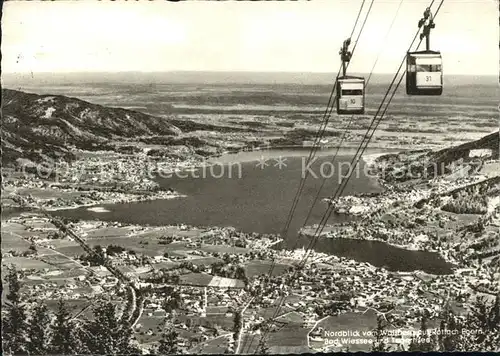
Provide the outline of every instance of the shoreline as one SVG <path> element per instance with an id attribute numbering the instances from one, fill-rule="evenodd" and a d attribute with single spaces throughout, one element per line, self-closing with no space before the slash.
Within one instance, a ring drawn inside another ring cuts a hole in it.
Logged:
<path id="1" fill-rule="evenodd" d="M 138 195 L 135 197 L 129 197 L 104 199 L 101 201 L 94 201 L 82 204 L 70 204 L 65 206 L 49 207 L 42 208 L 47 211 L 73 210 L 74 209 L 104 205 L 123 204 L 166 199 L 167 200 L 178 198 L 184 198 L 188 195 L 178 193 L 168 194 L 161 194 L 165 192 L 163 191 L 157 193 L 152 192 L 150 195 L 144 196 Z M 193 172 L 200 168 L 217 164 L 210 156 L 200 163 L 181 168 L 172 168 L 172 175 L 179 171 L 186 172 Z M 229 157 L 238 154 L 244 153 L 263 152 L 265 148 L 269 151 L 278 151 L 281 149 L 289 149 L 293 147 L 281 148 L 283 147 L 266 147 L 264 148 L 260 148 L 250 151 L 244 148 L 239 150 L 225 153 L 221 155 L 218 155 L 214 158 Z M 390 153 L 388 152 L 381 152 L 379 153 L 373 153 L 363 154 L 361 157 L 365 164 L 372 165 L 376 158 Z M 125 193 L 116 193 L 112 191 L 95 191 L 105 195 L 112 194 L 127 194 Z M 21 206 L 13 205 L 5 205 L 4 208 L 15 208 Z M 43 207 L 45 201 L 50 200 L 50 198 L 43 198 L 40 203 Z M 29 204 L 27 207 L 38 209 L 40 207 Z M 299 148 L 309 149 L 305 146 L 297 146 L 293 149 L 301 149 Z M 246 162 L 246 159 L 242 158 L 236 162 Z M 380 180 L 376 178 L 377 183 L 384 187 Z M 96 192 L 93 190 L 88 190 L 89 193 Z M 323 150 L 335 149 L 329 147 Z"/>
<path id="2" fill-rule="evenodd" d="M 348 237 L 347 239 L 353 240 L 370 241 L 375 241 L 384 243 L 393 247 L 409 251 L 420 252 L 435 253 L 439 255 L 444 261 L 457 267 L 458 263 L 456 260 L 449 258 L 449 256 L 444 255 L 441 251 L 437 250 L 429 249 L 430 250 L 425 250 L 418 246 L 414 243 L 410 243 L 406 245 L 399 244 L 381 239 L 373 237 L 367 238 L 358 238 Z M 322 237 L 328 239 L 343 239 L 345 238 L 327 237 Z"/>
<path id="3" fill-rule="evenodd" d="M 362 159 L 364 163 L 369 166 L 373 166 L 375 163 L 375 162 L 377 159 L 391 153 L 371 153 L 367 154 L 363 154 L 361 157 L 361 161 Z"/>
<path id="4" fill-rule="evenodd" d="M 375 241 L 379 242 L 401 249 L 418 252 L 423 252 L 436 253 L 444 259 L 445 261 L 453 264 L 457 264 L 457 261 L 451 259 L 444 255 L 438 250 L 431 249 L 425 250 L 420 247 L 413 242 L 406 245 L 393 242 L 374 237 L 369 237 L 357 238 L 352 236 L 348 237 L 341 237 L 329 236 L 327 235 L 333 231 L 327 231 L 322 233 L 319 237 L 324 239 L 339 240 L 350 240 L 371 241 Z M 318 226 L 313 225 L 300 229 L 299 232 L 304 236 L 311 238 L 314 236 L 307 232 L 307 230 L 316 230 Z M 330 226 L 330 228 L 334 228 L 336 226 Z"/>
<path id="5" fill-rule="evenodd" d="M 150 201 L 159 200 L 170 200 L 178 198 L 183 198 L 188 196 L 181 194 L 171 194 L 159 197 L 155 196 L 151 198 L 143 198 L 133 199 L 125 201 L 121 200 L 122 201 L 103 201 L 99 202 L 76 205 L 66 207 L 62 207 L 44 208 L 45 211 L 54 211 L 67 210 L 71 210 L 88 207 L 96 207 L 102 205 L 106 205 L 125 204 L 130 203 Z"/>

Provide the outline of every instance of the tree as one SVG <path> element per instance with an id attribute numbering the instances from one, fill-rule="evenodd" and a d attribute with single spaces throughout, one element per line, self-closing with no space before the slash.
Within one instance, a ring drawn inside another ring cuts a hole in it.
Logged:
<path id="1" fill-rule="evenodd" d="M 408 351 L 420 351 L 425 352 L 434 351 L 435 349 L 436 340 L 435 335 L 429 335 L 427 323 L 429 318 L 428 312 L 426 310 L 421 317 L 421 321 L 420 334 L 417 338 L 412 338 Z"/>
<path id="2" fill-rule="evenodd" d="M 64 301 L 61 298 L 58 303 L 58 307 L 56 313 L 54 322 L 51 326 L 52 339 L 51 342 L 51 353 L 56 354 L 70 354 L 76 352 L 73 348 L 73 336 L 71 332 L 72 328 L 70 326 L 69 320 L 70 314 Z"/>
<path id="3" fill-rule="evenodd" d="M 178 342 L 178 338 L 179 336 L 175 329 L 172 316 L 171 318 L 165 318 L 165 324 L 161 339 L 158 346 L 157 354 L 163 355 L 174 354 L 179 353 Z"/>
<path id="4" fill-rule="evenodd" d="M 386 352 L 390 351 L 390 347 L 386 345 L 385 339 L 386 339 L 385 331 L 386 327 L 386 323 L 383 321 L 383 317 L 384 316 L 380 315 L 377 318 L 377 326 L 373 333 L 375 337 L 375 339 L 372 346 L 372 351 L 379 352 Z"/>
<path id="5" fill-rule="evenodd" d="M 230 263 L 232 259 L 230 255 L 228 253 L 224 253 L 223 256 L 223 260 L 224 264 L 228 264 Z"/>
<path id="6" fill-rule="evenodd" d="M 162 306 L 166 313 L 171 313 L 176 310 L 180 308 L 181 302 L 181 297 L 179 292 L 172 287 L 167 287 L 167 290 L 165 294 L 167 295 L 167 296 L 163 302 Z"/>
<path id="7" fill-rule="evenodd" d="M 116 314 L 116 307 L 110 302 L 98 306 L 93 311 L 94 317 L 92 321 L 88 322 L 84 327 L 87 335 L 92 338 L 86 340 L 86 345 L 91 354 L 130 354 L 139 351 L 131 345 L 131 341 L 133 332 L 131 327 L 127 321 L 120 321 Z"/>
<path id="8" fill-rule="evenodd" d="M 454 351 L 463 351 L 461 339 L 463 336 L 462 330 L 464 326 L 461 320 L 457 317 L 448 304 L 446 304 L 443 313 L 443 317 L 440 324 L 440 331 L 438 337 L 438 343 L 439 351 L 447 352 Z"/>
<path id="9" fill-rule="evenodd" d="M 223 274 L 223 269 L 226 263 L 219 261 L 211 264 L 211 269 L 212 275 L 219 275 Z"/>
<path id="10" fill-rule="evenodd" d="M 106 253 L 111 256 L 122 253 L 122 252 L 126 250 L 122 247 L 117 245 L 112 245 L 111 243 L 106 249 Z"/>
<path id="11" fill-rule="evenodd" d="M 236 311 L 234 317 L 234 329 L 233 338 L 236 342 L 241 331 L 243 326 L 243 323 L 241 311 Z"/>
<path id="12" fill-rule="evenodd" d="M 21 285 L 20 285 L 18 272 L 14 266 L 9 268 L 7 278 L 8 288 L 9 292 L 6 297 L 7 299 L 5 309 L 7 313 L 6 314 L 2 321 L 3 351 L 8 354 L 26 354 L 26 344 L 27 340 L 26 333 L 26 314 L 25 307 L 22 300 L 20 292 Z"/>
<path id="13" fill-rule="evenodd" d="M 477 298 L 472 307 L 467 319 L 467 328 L 477 331 L 467 338 L 469 342 L 467 349 L 472 351 L 471 349 L 494 352 L 500 351 L 500 294 L 498 294 L 492 304 L 488 303 L 484 297 Z"/>
<path id="14" fill-rule="evenodd" d="M 241 280 L 247 285 L 249 281 L 246 275 L 246 272 L 244 267 L 242 266 L 237 266 L 236 270 L 235 271 L 235 279 L 237 279 Z"/>
<path id="15" fill-rule="evenodd" d="M 43 355 L 48 353 L 48 344 L 49 337 L 48 333 L 50 325 L 50 319 L 47 308 L 45 304 L 40 304 L 35 307 L 33 311 L 33 315 L 27 327 L 28 339 L 29 340 L 27 346 L 28 350 L 31 355 Z"/>

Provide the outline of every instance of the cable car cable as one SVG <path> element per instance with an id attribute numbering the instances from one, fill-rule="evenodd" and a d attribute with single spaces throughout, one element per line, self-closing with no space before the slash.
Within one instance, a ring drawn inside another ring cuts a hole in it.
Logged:
<path id="1" fill-rule="evenodd" d="M 339 70 L 333 87 L 330 96 L 327 106 L 323 115 L 324 122 L 322 124 L 316 135 L 315 141 L 308 157 L 306 165 L 309 165 L 310 161 L 314 158 L 316 152 L 319 148 L 319 143 L 325 132 L 335 104 L 335 100 L 333 100 L 333 95 L 337 86 L 339 76 L 342 69 L 342 65 Z M 309 171 L 306 170 L 305 177 L 302 177 L 287 218 L 282 234 L 283 238 L 286 239 L 294 214 L 307 179 L 309 176 Z M 351 33 L 351 38 L 354 33 L 361 14 L 366 0 L 363 0 L 357 15 L 356 20 Z M 365 23 L 374 1 L 372 0 L 372 2 L 369 9 L 356 42 L 358 42 Z M 269 278 L 275 266 L 274 260 L 270 268 L 269 274 Z M 352 52 L 354 54 L 354 48 Z M 298 242 L 298 237 L 296 243 Z"/>
<path id="2" fill-rule="evenodd" d="M 321 130 L 319 133 L 319 137 L 315 142 L 315 152 L 319 147 L 319 142 L 323 136 L 332 113 L 335 106 L 335 102 L 330 105 L 338 80 L 339 76 L 338 74 L 335 83 L 331 93 L 329 103 L 328 103 L 324 117 L 325 121 Z M 373 5 L 374 0 L 372 0 L 369 7 L 359 33 L 352 51 L 351 52 L 351 56 L 353 55 L 360 38 L 365 25 Z M 366 0 L 363 0 L 362 4 L 358 13 L 350 38 L 352 37 L 354 33 L 361 14 Z M 301 186 L 300 191 L 302 191 L 305 181 L 309 175 L 309 169 L 306 172 L 306 177 L 301 181 L 302 185 Z M 293 218 L 293 212 L 291 218 L 289 214 L 289 223 L 287 220 L 286 235 L 288 232 L 289 226 Z M 308 165 L 314 156 L 309 155 L 306 165 Z M 293 249 L 295 249 L 298 243 L 298 238 L 297 238 Z M 298 198 L 296 203 L 298 205 Z M 292 209 L 295 210 L 296 206 Z"/>
<path id="3" fill-rule="evenodd" d="M 324 122 L 317 133 L 313 146 L 311 150 L 307 162 L 307 166 L 314 156 L 319 146 L 319 143 L 324 134 L 335 102 L 332 102 L 334 92 L 337 86 L 338 80 L 342 66 L 338 73 L 333 87 L 331 92 L 327 106 L 324 113 L 323 118 Z M 302 178 L 300 183 L 290 211 L 282 235 L 286 238 L 293 216 L 302 192 L 305 182 L 309 175 L 307 171 L 306 176 Z M 359 10 L 356 18 L 355 23 L 351 32 L 350 39 L 354 33 L 364 6 L 366 0 L 363 0 Z M 328 112 L 330 105 L 332 109 Z M 373 0 L 372 1 L 373 6 Z"/>
<path id="4" fill-rule="evenodd" d="M 344 130 L 343 134 L 335 152 L 331 160 L 332 168 L 335 160 L 344 141 L 352 123 L 354 116 L 352 114 L 347 125 L 347 126 Z M 325 184 L 327 178 L 325 177 L 316 195 L 312 205 L 304 222 L 303 227 L 306 226 L 311 216 L 313 209 L 317 202 Z M 366 23 L 367 19 L 372 7 L 374 0 L 372 0 L 360 32 L 353 48 L 352 52 L 353 54 L 355 50 L 364 27 Z M 398 9 L 394 17 L 390 27 L 386 35 L 389 33 L 393 23 L 398 13 L 403 0 L 400 0 L 400 5 L 399 3 Z M 368 79 L 365 84 L 365 89 L 367 87 L 376 64 L 376 61 L 372 68 Z M 333 107 L 329 114 L 332 115 Z M 297 246 L 298 240 L 294 248 Z M 379 51 L 379 54 L 383 51 Z"/>
<path id="5" fill-rule="evenodd" d="M 357 160 L 356 164 L 366 149 L 369 142 L 373 136 L 379 124 L 383 118 L 387 110 L 389 105 L 397 90 L 404 76 L 404 72 L 398 83 L 395 90 L 394 90 L 381 115 L 377 120 L 377 116 L 381 108 L 383 103 L 389 92 L 389 90 L 387 91 L 381 104 L 377 112 L 374 117 L 372 124 L 376 123 L 375 127 L 370 135 L 366 144 Z M 395 77 L 394 77 L 392 82 L 390 88 L 399 74 L 400 71 L 403 65 L 405 60 L 403 60 L 400 65 L 397 72 Z M 441 0 L 437 10 L 434 15 L 434 19 L 435 18 L 441 7 L 444 1 L 445 0 Z M 347 184 L 347 180 L 346 183 L 342 187 L 339 195 L 334 196 L 334 199 L 339 197 L 343 192 Z M 423 38 L 420 38 L 419 44 L 417 45 L 417 49 L 421 45 Z M 411 48 L 418 35 L 417 33 L 412 42 Z M 362 146 L 359 146 L 357 153 L 358 153 Z M 432 7 L 434 0 L 429 7 Z M 350 162 L 353 163 L 354 159 Z M 370 129 L 372 125 L 370 125 Z"/>
<path id="6" fill-rule="evenodd" d="M 366 15 L 360 31 L 356 40 L 356 41 L 355 45 L 351 54 L 353 53 L 361 35 L 374 2 L 374 0 L 372 0 L 372 1 Z M 328 114 L 328 117 L 321 132 L 320 137 L 322 137 L 326 128 L 326 125 L 331 114 L 333 110 L 334 105 L 332 105 Z M 366 0 L 364 0 L 361 7 L 357 17 L 356 20 L 355 27 L 354 27 L 352 32 L 351 33 L 351 38 L 353 34 L 354 34 L 356 25 L 359 20 L 365 1 Z M 275 265 L 275 263 L 272 264 L 270 271 L 270 275 Z M 297 238 L 296 243 L 297 245 L 298 240 Z M 308 162 L 309 164 L 309 159 Z"/>
<path id="7" fill-rule="evenodd" d="M 404 75 L 403 73 L 403 75 L 399 81 L 397 86 L 385 108 L 381 118 L 379 119 L 382 119 L 396 91 L 399 86 Z M 327 209 L 327 211 L 324 216 L 328 216 L 327 217 L 326 221 L 318 226 L 318 230 L 320 227 L 321 229 L 320 235 L 324 228 L 329 216 L 330 216 L 333 209 L 330 209 L 329 213 Z M 399 74 L 399 70 L 400 72 L 402 64 L 397 72 L 395 77 L 391 83 L 381 105 L 382 106 L 383 103 L 387 97 L 388 93 L 389 93 L 391 88 L 394 83 L 395 79 Z M 306 254 L 302 262 L 304 264 L 307 259 L 310 249 L 310 245 Z M 275 313 L 275 317 L 281 307 L 282 303 L 281 302 Z M 400 5 L 401 7 L 401 2 L 400 2 L 396 14 L 396 16 L 399 11 Z M 347 179 L 347 182 L 352 175 L 352 170 Z M 415 41 L 416 37 L 416 35 L 410 46 L 411 49 L 411 47 Z M 360 148 L 361 148 L 363 143 L 364 142 L 362 142 L 357 152 L 358 153 Z M 391 29 L 395 19 L 396 18 L 394 18 L 392 23 L 390 27 Z M 346 184 L 344 184 L 342 190 L 345 189 Z M 376 115 L 378 115 L 379 112 L 381 107 L 380 106 L 379 109 Z M 434 2 L 434 0 L 432 0 L 430 7 Z M 315 245 L 315 240 L 318 238 L 314 239 L 313 238 L 314 243 L 313 244 Z M 373 124 L 373 120 L 370 126 L 370 128 Z M 372 69 L 372 73 L 373 72 L 373 68 L 376 66 L 374 65 Z M 366 134 L 363 140 L 364 141 L 366 138 Z M 363 153 L 366 148 L 366 146 L 363 150 Z M 370 137 L 373 136 L 374 131 Z M 357 161 L 356 164 L 359 160 L 359 157 Z M 367 146 L 369 140 L 366 145 Z M 323 225 L 322 227 L 320 226 Z"/>
<path id="8" fill-rule="evenodd" d="M 367 137 L 367 135 L 375 123 L 385 101 L 390 92 L 391 89 L 405 61 L 406 57 L 405 57 L 400 64 L 400 65 L 387 90 L 380 105 L 379 106 L 377 111 L 363 139 L 363 140 L 351 162 L 351 166 L 354 161 L 362 148 L 362 145 Z M 420 27 L 418 31 L 414 37 L 412 42 L 407 52 L 409 52 L 414 43 L 418 36 L 420 31 Z M 437 12 L 438 12 L 444 0 L 442 0 Z M 429 8 L 433 6 L 434 0 L 432 0 L 431 4 Z M 422 38 L 417 47 L 422 43 Z"/>
<path id="9" fill-rule="evenodd" d="M 384 110 L 381 116 L 376 121 L 377 116 L 380 111 L 387 96 L 399 73 L 404 62 L 404 58 L 387 91 L 381 104 L 371 124 L 366 133 L 362 143 L 361 144 L 351 162 L 351 168 L 355 159 L 357 164 L 362 155 L 366 149 L 376 129 L 383 118 L 387 110 L 389 105 L 397 90 L 403 78 L 405 73 L 404 72 L 397 84 L 395 89 L 386 105 Z M 349 170 L 349 175 L 346 180 L 341 183 L 333 197 L 333 199 L 337 199 L 344 191 L 348 181 L 352 175 L 353 170 Z M 313 248 L 319 236 L 323 232 L 324 226 L 320 229 L 321 223 L 316 231 L 315 235 L 319 230 L 319 235 L 314 238 L 312 244 L 311 242 Z M 329 218 L 333 210 L 332 205 L 330 211 L 327 215 L 324 225 Z M 435 17 L 439 11 L 444 1 L 442 0 L 434 16 Z M 374 123 L 376 123 L 375 127 L 369 136 L 368 135 L 370 130 Z M 418 32 L 411 43 L 410 50 L 418 35 Z M 363 143 L 366 138 L 368 139 L 364 148 L 362 148 Z M 433 6 L 434 0 L 433 0 L 429 8 Z M 417 47 L 422 43 L 422 37 Z M 361 153 L 358 157 L 358 152 L 362 149 Z"/>
<path id="10" fill-rule="evenodd" d="M 383 43 L 385 44 L 387 40 L 389 34 L 395 22 L 397 16 L 400 10 L 403 0 L 400 0 L 400 2 L 397 9 L 389 28 L 384 38 Z M 378 62 L 380 55 L 382 52 L 383 51 L 379 51 L 379 52 L 374 63 L 367 80 L 367 84 L 369 82 L 376 65 Z"/>
<path id="11" fill-rule="evenodd" d="M 379 109 L 374 117 L 374 119 L 363 139 L 363 141 L 367 138 L 366 144 L 361 153 L 364 153 L 373 135 L 386 112 L 405 74 L 404 72 L 397 84 L 395 89 L 386 105 L 384 110 L 371 134 L 367 136 L 371 127 L 376 121 L 376 117 L 380 111 L 380 110 L 392 87 L 401 69 L 404 60 L 403 60 L 387 91 L 381 104 L 379 107 Z M 333 210 L 330 206 L 325 213 L 324 217 L 327 216 L 325 223 L 323 224 L 320 223 L 316 232 L 319 230 L 319 235 L 314 238 L 313 241 L 317 241 L 317 239 L 322 232 L 325 226 L 327 221 Z M 434 19 L 436 17 L 444 1 L 445 0 L 441 0 L 441 2 L 438 9 L 434 15 Z M 346 180 L 347 183 L 352 175 L 353 170 L 349 170 L 349 175 Z M 338 189 L 335 195 L 337 195 L 340 190 L 344 191 L 346 184 L 345 184 L 339 189 Z M 303 261 L 304 266 L 307 259 L 309 250 L 304 257 Z M 413 40 L 410 46 L 410 50 L 418 35 L 418 32 Z M 282 302 L 281 302 L 277 309 L 277 312 L 281 308 Z M 362 142 L 358 149 L 358 153 L 361 148 L 362 148 L 363 142 Z M 433 6 L 434 0 L 432 0 L 431 4 L 429 8 Z M 261 339 L 262 340 L 265 338 L 266 332 Z M 422 41 L 421 38 L 419 45 Z M 296 275 L 296 272 L 292 278 Z M 277 315 L 276 311 L 274 314 Z M 357 163 L 359 161 L 358 157 Z M 316 244 L 314 242 L 313 246 Z M 419 30 L 420 33 L 420 27 Z"/>
<path id="12" fill-rule="evenodd" d="M 354 51 L 358 43 L 363 30 L 366 23 L 372 7 L 374 2 L 374 0 L 372 0 L 359 33 L 352 51 L 351 56 Z M 334 103 L 330 108 L 330 110 L 328 114 L 328 118 L 326 120 L 320 135 L 319 134 L 320 139 L 324 134 L 325 129 L 326 131 L 326 126 L 333 110 L 334 106 Z M 273 263 L 270 269 L 269 274 L 269 279 L 275 266 L 275 260 L 273 260 Z M 356 21 L 356 25 L 358 21 L 365 1 L 363 1 L 362 6 L 358 15 Z M 296 240 L 295 246 L 296 248 L 298 241 L 298 236 Z M 274 314 L 278 313 L 280 308 L 278 308 Z M 355 30 L 354 28 L 351 34 L 351 38 Z M 337 149 L 337 153 L 338 151 L 340 147 L 338 147 Z M 250 344 L 250 346 L 253 341 L 253 337 L 252 340 Z M 337 83 L 338 78 L 338 76 L 336 81 Z M 308 165 L 309 163 L 310 159 L 309 161 L 308 159 Z M 272 317 L 274 318 L 276 315 Z"/>

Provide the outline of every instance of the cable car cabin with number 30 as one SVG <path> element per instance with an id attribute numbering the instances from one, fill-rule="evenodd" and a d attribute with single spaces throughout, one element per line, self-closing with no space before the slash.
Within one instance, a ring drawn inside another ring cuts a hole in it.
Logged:
<path id="1" fill-rule="evenodd" d="M 343 76 L 338 79 L 337 88 L 337 114 L 341 115 L 356 114 L 364 114 L 365 110 L 365 79 L 361 77 Z"/>
<path id="2" fill-rule="evenodd" d="M 407 57 L 406 90 L 408 95 L 441 95 L 443 90 L 442 65 L 442 60 L 441 53 L 437 51 L 420 51 L 418 52 L 408 52 Z"/>

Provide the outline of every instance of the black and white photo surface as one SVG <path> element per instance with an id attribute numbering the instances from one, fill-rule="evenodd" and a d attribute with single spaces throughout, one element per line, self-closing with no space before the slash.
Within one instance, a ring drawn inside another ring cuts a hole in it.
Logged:
<path id="1" fill-rule="evenodd" d="M 500 351 L 500 292 L 499 25 L 499 1 L 489 0 L 318 0 L 310 1 L 9 1 L 3 3 L 2 34 L 1 210 L 2 346 L 3 355 L 214 354 L 296 354 L 322 352 L 427 351 Z"/>

